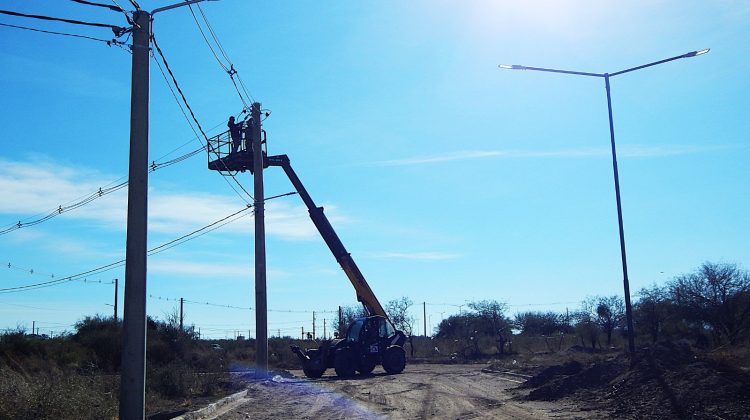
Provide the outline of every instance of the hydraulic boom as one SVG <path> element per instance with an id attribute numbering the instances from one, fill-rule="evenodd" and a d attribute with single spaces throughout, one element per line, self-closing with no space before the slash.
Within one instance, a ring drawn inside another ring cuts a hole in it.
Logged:
<path id="1" fill-rule="evenodd" d="M 307 207 L 311 219 L 336 259 L 346 274 L 355 289 L 358 301 L 362 303 L 369 317 L 376 315 L 387 317 L 386 313 L 359 269 L 341 241 L 324 213 L 323 207 L 317 207 L 291 166 L 290 161 L 287 155 L 267 156 L 267 166 L 280 166 L 284 171 Z"/>

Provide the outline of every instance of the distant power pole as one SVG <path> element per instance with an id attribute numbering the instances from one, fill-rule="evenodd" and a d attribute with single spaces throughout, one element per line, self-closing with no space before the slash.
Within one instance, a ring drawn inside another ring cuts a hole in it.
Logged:
<path id="1" fill-rule="evenodd" d="M 324 327 L 323 334 L 323 338 L 325 341 L 326 337 L 326 320 L 324 317 L 323 324 L 323 329 Z"/>
<path id="2" fill-rule="evenodd" d="M 301 330 L 301 340 L 304 340 L 304 328 L 302 325 Z"/>
<path id="3" fill-rule="evenodd" d="M 184 331 L 183 326 L 183 312 L 184 298 L 180 298 L 180 303 L 179 322 L 179 327 L 180 331 Z"/>
<path id="4" fill-rule="evenodd" d="M 262 151 L 261 139 L 262 135 L 261 128 L 261 103 L 254 102 L 251 109 L 251 125 L 250 130 L 252 142 L 253 158 L 254 190 L 255 247 L 255 286 L 256 320 L 256 377 L 266 377 L 268 369 L 268 347 L 267 314 L 266 263 L 264 208 L 264 195 L 263 172 L 265 158 Z"/>
<path id="5" fill-rule="evenodd" d="M 338 308 L 338 318 L 339 320 L 338 325 L 339 333 L 341 333 L 344 328 L 343 325 L 343 313 L 342 308 L 340 305 Z"/>
<path id="6" fill-rule="evenodd" d="M 424 332 L 424 336 L 427 337 L 427 325 L 426 306 L 426 302 L 423 302 L 423 314 Z"/>
<path id="7" fill-rule="evenodd" d="M 116 277 L 114 280 L 114 313 L 113 318 L 115 322 L 117 322 L 118 306 L 118 280 Z"/>
<path id="8" fill-rule="evenodd" d="M 316 337 L 316 326 L 315 313 L 313 310 L 312 315 L 312 338 L 315 339 Z"/>
<path id="9" fill-rule="evenodd" d="M 35 332 L 35 321 L 32 321 L 32 334 L 30 335 L 33 335 L 31 336 L 36 335 Z"/>

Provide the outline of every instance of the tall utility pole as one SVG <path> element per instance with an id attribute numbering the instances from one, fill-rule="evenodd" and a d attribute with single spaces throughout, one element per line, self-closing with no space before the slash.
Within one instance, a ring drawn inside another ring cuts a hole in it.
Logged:
<path id="1" fill-rule="evenodd" d="M 139 9 L 133 12 L 132 47 L 131 100 L 129 173 L 125 281 L 123 321 L 123 340 L 119 410 L 119 419 L 124 420 L 144 419 L 145 415 L 146 302 L 147 209 L 149 121 L 149 58 L 152 16 L 159 12 L 199 2 L 204 0 L 190 0 L 155 9 L 150 13 Z"/>
<path id="2" fill-rule="evenodd" d="M 313 310 L 312 315 L 312 338 L 315 339 L 316 337 L 316 324 L 315 313 Z"/>
<path id="3" fill-rule="evenodd" d="M 426 307 L 426 302 L 423 302 L 423 314 L 424 332 L 424 336 L 427 337 L 427 326 Z"/>
<path id="4" fill-rule="evenodd" d="M 145 11 L 139 10 L 134 13 L 132 61 L 131 112 L 127 233 L 124 302 L 123 329 L 123 346 L 121 376 L 119 418 L 125 420 L 143 419 L 145 414 L 146 301 L 147 212 L 149 109 L 149 46 L 151 34 L 151 15 Z"/>
<path id="5" fill-rule="evenodd" d="M 255 237 L 255 295 L 256 317 L 256 377 L 267 377 L 268 365 L 267 303 L 266 280 L 265 225 L 264 220 L 264 188 L 263 179 L 264 157 L 261 142 L 261 104 L 256 102 L 252 104 L 251 115 L 251 133 L 253 156 Z"/>
<path id="6" fill-rule="evenodd" d="M 118 280 L 116 277 L 114 280 L 114 311 L 113 318 L 115 322 L 117 322 L 118 306 Z"/>
<path id="7" fill-rule="evenodd" d="M 183 326 L 183 312 L 184 298 L 180 298 L 180 303 L 179 322 L 179 328 L 181 332 L 184 331 Z"/>
<path id="8" fill-rule="evenodd" d="M 35 321 L 32 321 L 32 334 L 30 335 L 34 336 L 35 334 Z"/>
<path id="9" fill-rule="evenodd" d="M 323 324 L 323 338 L 325 341 L 326 337 L 326 320 L 324 317 Z"/>

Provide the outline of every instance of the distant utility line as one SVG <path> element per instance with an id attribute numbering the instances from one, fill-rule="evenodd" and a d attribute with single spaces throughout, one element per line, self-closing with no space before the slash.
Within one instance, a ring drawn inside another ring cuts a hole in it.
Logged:
<path id="1" fill-rule="evenodd" d="M 19 229 L 39 224 L 51 219 L 59 215 L 76 209 L 84 206 L 99 198 L 122 189 L 128 186 L 128 181 L 124 181 L 112 186 L 104 187 L 100 187 L 99 190 L 87 195 L 72 203 L 67 203 L 64 205 L 60 205 L 55 209 L 50 211 L 41 217 L 32 220 L 26 219 L 26 221 L 19 221 L 0 230 L 0 236 Z M 148 174 L 183 161 L 204 151 L 206 146 L 199 148 L 170 160 L 162 162 L 152 162 L 148 170 Z"/>
<path id="2" fill-rule="evenodd" d="M 151 256 L 157 254 L 211 232 L 239 219 L 246 216 L 252 216 L 253 213 L 241 214 L 251 209 L 254 205 L 248 204 L 246 207 L 196 230 L 148 250 L 148 255 Z M 92 274 L 99 274 L 125 265 L 126 260 L 122 259 L 118 261 L 76 274 L 49 281 L 22 286 L 7 288 L 0 288 L 0 293 L 11 293 L 47 287 L 78 280 L 82 277 Z M 292 195 L 297 193 L 291 192 L 266 198 L 265 201 Z M 12 264 L 9 263 L 7 267 L 12 268 Z"/>
<path id="3" fill-rule="evenodd" d="M 221 304 L 209 302 L 202 302 L 185 299 L 182 299 L 183 302 L 193 304 L 232 309 L 253 311 L 254 307 L 243 307 L 225 304 Z M 283 309 L 268 309 L 267 312 L 288 313 L 302 313 L 309 314 L 314 312 L 317 313 L 336 313 L 339 311 L 327 310 L 305 310 Z M 153 299 L 180 302 L 181 298 L 174 298 L 150 295 L 148 296 Z M 279 324 L 289 323 L 288 322 L 276 323 Z M 293 321 L 296 322 L 306 322 L 304 321 Z"/>
<path id="4" fill-rule="evenodd" d="M 79 273 L 57 279 L 44 282 L 27 285 L 8 288 L 0 288 L 0 293 L 11 293 L 48 287 L 77 280 L 85 276 L 92 274 L 97 274 L 123 266 L 127 260 L 122 259 L 121 260 L 107 264 Z M 188 241 L 192 236 L 210 229 L 209 232 L 225 225 L 226 223 L 216 226 L 217 225 L 252 208 L 253 206 L 249 205 L 244 208 L 212 223 L 183 236 L 153 248 L 147 252 L 149 256 Z M 236 219 L 230 221 L 238 220 Z"/>
<path id="5" fill-rule="evenodd" d="M 56 21 L 79 25 L 97 27 L 102 27 L 111 29 L 116 36 L 120 36 L 125 33 L 126 29 L 115 25 L 99 23 L 88 22 L 64 18 L 52 17 L 48 16 L 27 14 L 23 13 L 5 10 L 0 10 L 0 14 L 43 20 L 52 21 Z"/>

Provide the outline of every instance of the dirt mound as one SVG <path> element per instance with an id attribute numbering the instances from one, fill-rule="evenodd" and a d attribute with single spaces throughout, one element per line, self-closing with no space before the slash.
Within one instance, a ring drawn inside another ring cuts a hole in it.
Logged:
<path id="1" fill-rule="evenodd" d="M 606 410 L 618 418 L 660 419 L 665 418 L 692 418 L 696 419 L 735 418 L 750 419 L 750 375 L 743 371 L 705 356 L 697 355 L 685 343 L 664 343 L 639 351 L 632 366 L 629 359 L 623 355 L 606 360 L 596 361 L 587 366 L 578 366 L 573 362 L 547 368 L 529 380 L 524 387 L 535 388 L 524 398 L 532 400 L 554 400 L 568 396 L 595 409 Z"/>

